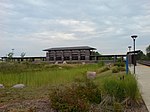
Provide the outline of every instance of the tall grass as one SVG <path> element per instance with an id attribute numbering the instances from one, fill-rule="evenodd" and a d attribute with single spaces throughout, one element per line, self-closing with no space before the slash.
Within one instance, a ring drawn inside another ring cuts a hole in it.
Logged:
<path id="1" fill-rule="evenodd" d="M 126 75 L 124 76 L 111 76 L 107 78 L 105 78 L 105 80 L 103 82 L 103 88 L 106 93 L 112 97 L 115 97 L 117 101 L 120 101 L 118 102 L 125 100 L 123 99 L 128 98 L 132 100 L 136 100 L 136 99 L 138 96 L 139 95 L 138 86 L 137 82 L 134 76 L 132 75 Z"/>
<path id="2" fill-rule="evenodd" d="M 76 78 L 80 77 L 88 71 L 91 70 L 96 70 L 99 66 L 96 64 L 78 65 L 59 65 L 41 64 L 36 64 L 24 63 L 26 64 L 20 63 L 22 64 L 14 63 L 4 63 L 0 64 L 0 83 L 1 83 L 8 87 L 18 83 L 22 83 L 28 86 L 32 86 L 36 87 L 48 85 L 57 84 L 68 83 L 72 81 Z"/>

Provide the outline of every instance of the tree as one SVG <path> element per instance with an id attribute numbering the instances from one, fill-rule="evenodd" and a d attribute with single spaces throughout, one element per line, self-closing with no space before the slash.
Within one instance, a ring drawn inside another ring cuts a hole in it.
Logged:
<path id="1" fill-rule="evenodd" d="M 7 55 L 7 61 L 11 61 L 12 58 L 14 54 L 13 52 L 9 52 Z"/>
<path id="2" fill-rule="evenodd" d="M 139 60 L 143 60 L 146 59 L 146 55 L 141 51 L 137 54 L 137 58 L 135 59 Z"/>
<path id="3" fill-rule="evenodd" d="M 22 52 L 20 56 L 23 58 L 26 54 L 25 52 Z"/>
<path id="4" fill-rule="evenodd" d="M 7 59 L 5 60 L 11 61 L 13 57 L 14 53 L 14 49 L 10 49 L 13 50 L 7 54 L 6 55 Z"/>
<path id="5" fill-rule="evenodd" d="M 146 53 L 150 53 L 150 44 L 146 49 Z"/>
<path id="6" fill-rule="evenodd" d="M 147 59 L 150 59 L 150 44 L 146 49 L 146 53 Z"/>
<path id="7" fill-rule="evenodd" d="M 13 52 L 9 52 L 7 55 L 10 60 L 13 56 L 15 54 Z"/>

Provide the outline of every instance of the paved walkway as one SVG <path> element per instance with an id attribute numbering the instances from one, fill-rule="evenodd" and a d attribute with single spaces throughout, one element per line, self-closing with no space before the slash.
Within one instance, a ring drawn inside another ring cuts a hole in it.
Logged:
<path id="1" fill-rule="evenodd" d="M 139 84 L 140 90 L 142 94 L 143 99 L 149 111 L 150 112 L 150 67 L 138 64 L 137 65 L 135 71 L 136 76 Z M 133 66 L 132 66 L 128 69 L 130 69 L 131 73 L 133 73 Z"/>

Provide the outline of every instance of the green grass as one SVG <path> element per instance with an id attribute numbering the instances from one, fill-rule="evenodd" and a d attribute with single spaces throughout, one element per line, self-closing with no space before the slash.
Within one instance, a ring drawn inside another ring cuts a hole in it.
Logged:
<path id="1" fill-rule="evenodd" d="M 0 66 L 0 83 L 4 84 L 6 87 L 10 87 L 14 85 L 15 84 L 21 83 L 27 85 L 25 86 L 38 87 L 47 85 L 60 84 L 72 82 L 75 78 L 83 77 L 81 76 L 86 73 L 88 71 L 95 70 L 99 68 L 98 64 L 82 65 L 58 65 L 40 64 L 25 64 L 9 63 L 5 63 L 1 65 Z"/>
<path id="2" fill-rule="evenodd" d="M 113 67 L 110 68 L 106 66 L 103 67 L 102 64 L 87 64 L 83 65 L 79 64 L 73 64 L 75 65 L 68 64 L 54 65 L 43 63 L 38 64 L 26 63 L 0 63 L 0 82 L 2 85 L 3 83 L 6 88 L 4 89 L 0 89 L 0 104 L 2 103 L 6 103 L 12 101 L 22 101 L 20 100 L 47 98 L 49 97 L 49 91 L 50 93 L 52 87 L 55 86 L 63 84 L 64 85 L 71 85 L 76 80 L 80 79 L 85 78 L 87 70 L 88 71 L 95 71 L 97 74 L 96 78 L 92 80 L 98 87 L 101 91 L 103 96 L 107 95 L 114 96 L 120 101 L 125 98 L 129 98 L 135 100 L 139 91 L 138 90 L 136 79 L 131 75 L 125 75 L 125 71 L 120 71 L 117 73 L 112 73 L 112 71 Z M 14 85 L 19 83 L 21 83 L 26 85 L 28 87 L 21 89 L 16 89 L 10 88 Z M 123 74 L 125 76 L 123 81 L 122 78 Z"/>

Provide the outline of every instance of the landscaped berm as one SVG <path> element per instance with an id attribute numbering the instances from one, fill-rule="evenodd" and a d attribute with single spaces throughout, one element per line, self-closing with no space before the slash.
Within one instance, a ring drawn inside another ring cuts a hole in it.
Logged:
<path id="1" fill-rule="evenodd" d="M 24 62 L 20 63 L 4 62 L 0 64 L 0 112 L 147 112 L 147 110 L 140 95 L 138 87 L 137 82 L 133 75 L 130 74 L 126 75 L 125 72 L 125 67 L 123 62 L 117 62 L 114 64 L 105 65 L 104 63 L 90 64 L 60 64 L 34 63 Z"/>

